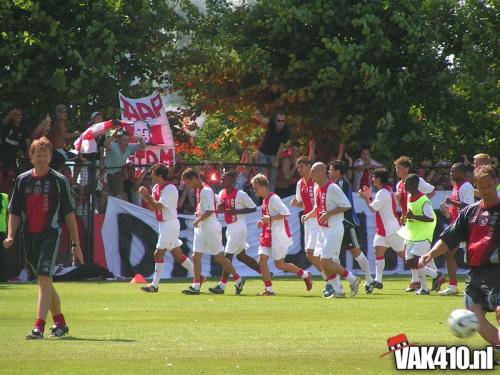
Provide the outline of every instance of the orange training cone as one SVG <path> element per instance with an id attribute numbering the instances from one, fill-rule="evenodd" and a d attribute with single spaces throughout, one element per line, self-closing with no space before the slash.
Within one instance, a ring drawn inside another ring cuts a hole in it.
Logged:
<path id="1" fill-rule="evenodd" d="M 130 283 L 141 284 L 146 284 L 147 282 L 145 278 L 144 278 L 142 274 L 138 273 L 131 279 Z"/>

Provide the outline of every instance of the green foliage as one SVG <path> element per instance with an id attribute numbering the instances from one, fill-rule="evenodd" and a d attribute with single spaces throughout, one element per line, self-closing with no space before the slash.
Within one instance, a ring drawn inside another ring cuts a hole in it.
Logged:
<path id="1" fill-rule="evenodd" d="M 240 162 L 241 147 L 234 137 L 230 136 L 235 128 L 235 124 L 227 120 L 226 117 L 219 113 L 214 113 L 216 114 L 209 115 L 203 125 L 198 131 L 194 140 L 194 145 L 203 151 L 199 158 L 201 160 L 233 162 Z"/>
<path id="2" fill-rule="evenodd" d="M 109 117 L 119 115 L 117 94 L 119 90 L 130 96 L 150 93 L 154 79 L 161 83 L 163 74 L 160 64 L 166 53 L 172 49 L 176 41 L 172 30 L 182 30 L 182 21 L 175 12 L 171 3 L 159 0 L 126 2 L 117 0 L 82 1 L 78 0 L 56 1 L 4 1 L 0 2 L 0 112 L 4 113 L 9 106 L 19 105 L 24 108 L 26 117 L 33 123 L 52 111 L 55 104 L 63 102 L 72 105 L 72 121 L 87 120 L 90 113 L 96 110 L 104 111 Z M 130 87 L 131 82 L 137 77 L 141 79 L 141 84 Z"/>
<path id="3" fill-rule="evenodd" d="M 208 2 L 206 16 L 192 8 L 188 11 L 192 28 L 191 43 L 174 55 L 169 66 L 173 88 L 181 92 L 193 107 L 212 113 L 219 111 L 226 114 L 251 113 L 253 108 L 259 107 L 269 114 L 278 109 L 285 110 L 296 137 L 317 139 L 319 156 L 330 156 L 335 143 L 344 142 L 355 148 L 365 143 L 371 144 L 375 155 L 387 160 L 401 154 L 453 158 L 465 152 L 472 153 L 481 150 L 500 152 L 494 128 L 498 126 L 498 46 L 497 40 L 498 12 L 493 2 L 458 2 L 450 0 L 384 0 L 352 2 L 345 0 L 333 1 L 261 0 L 251 4 L 232 5 L 225 1 Z M 240 127 L 253 126 L 244 117 L 233 119 Z M 456 55 L 454 64 L 447 58 L 451 54 Z"/>

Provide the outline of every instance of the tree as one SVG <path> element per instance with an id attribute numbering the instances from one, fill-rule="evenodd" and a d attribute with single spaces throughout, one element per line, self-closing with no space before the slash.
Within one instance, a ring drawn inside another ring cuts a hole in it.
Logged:
<path id="1" fill-rule="evenodd" d="M 485 104 L 480 100 L 469 115 L 455 105 L 464 102 L 464 95 L 457 95 L 458 88 L 466 84 L 471 91 L 481 69 L 472 76 L 454 66 L 448 55 L 458 50 L 456 35 L 466 37 L 467 30 L 459 31 L 464 22 L 471 28 L 476 25 L 465 9 L 473 8 L 477 18 L 486 8 L 466 2 L 427 0 L 369 0 L 354 2 L 343 0 L 335 1 L 261 0 L 253 4 L 245 3 L 236 6 L 221 0 L 207 2 L 207 13 L 203 14 L 191 8 L 188 12 L 192 27 L 191 44 L 176 53 L 169 66 L 173 88 L 181 92 L 193 107 L 212 113 L 219 111 L 233 118 L 239 129 L 252 128 L 256 125 L 248 120 L 254 107 L 260 107 L 268 114 L 278 109 L 286 111 L 296 137 L 313 137 L 317 140 L 320 156 L 330 156 L 335 143 L 341 141 L 355 147 L 368 142 L 376 154 L 386 160 L 401 154 L 457 157 L 462 151 L 463 140 L 451 139 L 449 129 L 456 128 L 462 139 L 467 138 L 469 122 Z M 490 32 L 485 36 L 474 35 L 469 46 L 494 44 L 494 18 L 489 17 Z M 489 130 L 475 132 L 479 142 L 492 138 Z M 473 48 L 464 48 L 471 61 Z M 493 5 L 489 4 L 491 16 L 495 14 Z M 490 82 L 498 81 L 495 75 Z M 469 63 L 469 70 L 476 65 Z"/>
<path id="2" fill-rule="evenodd" d="M 160 63 L 174 47 L 176 42 L 176 32 L 183 29 L 184 22 L 168 2 L 158 0 L 125 2 L 113 0 L 82 1 L 78 0 L 56 1 L 27 1 L 0 1 L 0 94 L 1 110 L 4 114 L 8 106 L 19 105 L 24 109 L 28 121 L 36 122 L 60 102 L 71 104 L 75 121 L 86 120 L 91 112 L 99 110 L 110 116 L 119 116 L 117 95 L 120 89 L 127 95 L 142 95 L 150 92 L 155 81 L 161 83 L 164 74 Z M 130 86 L 134 79 L 139 79 L 141 84 Z"/>

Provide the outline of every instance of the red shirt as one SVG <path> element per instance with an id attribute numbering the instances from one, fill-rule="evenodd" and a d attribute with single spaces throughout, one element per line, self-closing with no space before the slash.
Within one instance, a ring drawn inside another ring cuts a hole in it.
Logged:
<path id="1" fill-rule="evenodd" d="M 260 245 L 264 247 L 271 248 L 272 246 L 272 238 L 271 223 L 264 223 L 262 229 L 260 240 Z M 269 216 L 269 207 L 268 209 L 269 202 L 274 193 L 270 193 L 268 197 L 263 200 L 262 207 L 262 216 Z M 284 224 L 286 233 L 288 237 L 291 237 L 291 233 L 289 227 L 288 222 L 286 218 L 284 218 Z"/>
<path id="2" fill-rule="evenodd" d="M 303 177 L 300 181 L 300 194 L 302 202 L 304 206 L 304 214 L 307 214 L 313 210 L 314 206 L 314 182 L 311 176 L 307 182 L 306 182 Z"/>
<path id="3" fill-rule="evenodd" d="M 386 233 L 385 228 L 382 219 L 379 212 L 377 210 L 376 215 L 376 234 L 377 234 L 381 236 L 386 236 Z M 392 189 L 391 185 L 386 185 L 381 188 L 385 189 L 390 192 L 391 196 L 392 207 L 393 213 L 398 222 L 400 222 L 400 220 L 397 214 L 397 208 L 396 201 L 393 194 L 392 193 Z"/>
<path id="4" fill-rule="evenodd" d="M 329 180 L 326 184 L 320 187 L 318 187 L 317 193 L 315 198 L 316 202 L 316 210 L 317 208 L 316 217 L 317 221 L 320 226 L 325 227 L 329 227 L 329 226 L 328 222 L 324 223 L 320 222 L 320 219 L 321 215 L 327 212 L 326 201 L 327 192 L 329 187 L 333 182 Z"/>
<path id="5" fill-rule="evenodd" d="M 451 200 L 456 201 L 460 202 L 460 200 L 459 191 L 461 187 L 466 181 L 465 179 L 459 183 L 454 184 L 452 191 Z M 449 209 L 450 217 L 450 224 L 452 224 L 457 220 L 459 213 L 459 211 L 457 207 L 453 205 L 451 205 Z"/>
<path id="6" fill-rule="evenodd" d="M 234 210 L 235 208 L 235 202 L 238 191 L 238 189 L 233 189 L 230 194 L 227 194 L 226 188 L 225 190 L 224 188 L 221 194 L 221 203 L 224 209 L 224 210 L 229 209 Z M 230 214 L 224 213 L 224 218 L 227 224 L 229 224 L 233 223 L 237 221 L 237 218 L 236 214 Z"/>

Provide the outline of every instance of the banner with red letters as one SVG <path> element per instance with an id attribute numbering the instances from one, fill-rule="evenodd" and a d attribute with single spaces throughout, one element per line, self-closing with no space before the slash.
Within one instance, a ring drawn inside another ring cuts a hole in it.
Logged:
<path id="1" fill-rule="evenodd" d="M 157 91 L 146 97 L 134 99 L 126 97 L 120 91 L 119 96 L 122 120 L 131 123 L 124 128 L 133 136 L 142 138 L 148 146 L 146 150 L 139 151 L 131 157 L 133 164 L 147 164 L 158 163 L 173 164 L 175 159 L 175 147 L 171 129 L 166 115 L 161 96 Z"/>

